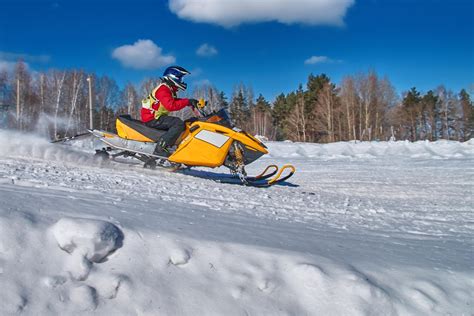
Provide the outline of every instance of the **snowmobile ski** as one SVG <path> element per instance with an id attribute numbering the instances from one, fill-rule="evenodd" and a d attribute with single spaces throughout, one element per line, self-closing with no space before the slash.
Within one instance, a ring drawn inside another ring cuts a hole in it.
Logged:
<path id="1" fill-rule="evenodd" d="M 250 177 L 244 177 L 245 180 L 251 182 L 253 182 L 267 179 L 275 175 L 278 171 L 278 166 L 277 166 L 273 164 L 266 167 L 262 173 L 256 176 Z M 266 172 L 270 169 L 275 169 L 270 172 L 268 173 Z"/>
<path id="2" fill-rule="evenodd" d="M 282 183 L 291 177 L 295 172 L 295 167 L 289 164 L 285 164 L 282 168 L 278 169 L 277 165 L 271 165 L 266 168 L 262 173 L 257 176 L 253 177 L 243 177 L 242 179 L 238 177 L 220 179 L 216 181 L 221 183 L 232 184 L 236 184 L 253 187 L 260 187 L 260 188 L 273 186 L 273 185 Z M 269 168 L 275 169 L 274 170 L 266 174 Z M 285 171 L 290 171 L 283 176 L 282 176 Z"/>

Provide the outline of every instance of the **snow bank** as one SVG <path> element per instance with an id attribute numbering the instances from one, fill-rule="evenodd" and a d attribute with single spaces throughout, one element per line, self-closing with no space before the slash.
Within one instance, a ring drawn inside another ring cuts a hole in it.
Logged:
<path id="1" fill-rule="evenodd" d="M 289 141 L 281 142 L 269 142 L 261 137 L 269 149 L 269 158 L 314 158 L 327 160 L 340 159 L 366 159 L 382 157 L 434 159 L 446 159 L 455 158 L 459 159 L 474 158 L 474 139 L 464 142 L 440 140 L 435 142 L 423 141 L 411 142 L 407 141 L 385 142 L 339 142 L 326 144 L 308 143 L 294 143 Z M 99 140 L 89 138 L 81 138 L 67 142 L 68 147 L 61 143 L 51 143 L 44 138 L 31 134 L 26 134 L 13 131 L 0 130 L 0 156 L 11 157 L 33 158 L 76 163 L 80 164 L 93 165 L 98 163 L 93 158 L 94 149 L 103 147 Z"/>
<path id="2" fill-rule="evenodd" d="M 407 141 L 387 142 L 340 142 L 325 144 L 281 142 L 267 142 L 266 144 L 269 149 L 270 157 L 275 158 L 308 158 L 331 159 L 348 159 L 385 157 L 408 158 L 439 159 L 460 158 L 474 158 L 474 138 L 469 141 L 465 142 L 450 141 L 442 140 L 434 142 L 425 141 L 411 142 Z"/>

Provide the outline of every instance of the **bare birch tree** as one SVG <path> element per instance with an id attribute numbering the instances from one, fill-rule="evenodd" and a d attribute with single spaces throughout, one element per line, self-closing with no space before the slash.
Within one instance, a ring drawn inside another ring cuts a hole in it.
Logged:
<path id="1" fill-rule="evenodd" d="M 73 122 L 73 118 L 76 114 L 80 93 L 84 84 L 84 73 L 81 71 L 73 71 L 70 74 L 72 81 L 69 88 L 70 92 L 70 105 L 68 118 L 65 132 L 65 136 L 67 136 L 72 124 L 75 125 Z"/>
<path id="2" fill-rule="evenodd" d="M 357 96 L 353 78 L 349 76 L 343 79 L 342 86 L 340 92 L 340 99 L 345 111 L 345 118 L 347 125 L 347 138 L 345 139 L 350 140 L 348 139 L 356 140 L 356 117 L 355 113 L 357 108 Z"/>
<path id="3" fill-rule="evenodd" d="M 140 117 L 140 110 L 141 106 L 140 99 L 134 86 L 130 83 L 128 83 L 125 87 L 123 92 L 122 99 L 127 109 L 127 113 L 131 116 L 136 119 Z"/>
<path id="4" fill-rule="evenodd" d="M 55 139 L 59 138 L 58 127 L 58 119 L 61 102 L 61 98 L 63 91 L 64 81 L 66 76 L 66 72 L 54 71 L 53 74 L 54 86 L 53 86 L 55 97 L 54 113 L 53 134 L 54 139 Z"/>

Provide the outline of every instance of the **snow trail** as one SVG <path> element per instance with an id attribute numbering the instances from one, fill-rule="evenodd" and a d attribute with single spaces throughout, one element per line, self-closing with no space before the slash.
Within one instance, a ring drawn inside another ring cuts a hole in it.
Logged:
<path id="1" fill-rule="evenodd" d="M 53 145 L 35 137 L 0 131 L 0 246 L 0 282 L 5 290 L 0 292 L 0 314 L 52 314 L 187 315 L 195 314 L 210 315 L 262 315 L 375 315 L 466 315 L 472 313 L 474 285 L 473 205 L 474 143 L 441 142 L 431 143 L 339 143 L 325 145 L 269 142 L 270 157 L 261 159 L 249 168 L 249 173 L 258 173 L 266 164 L 292 162 L 298 170 L 291 180 L 292 186 L 278 186 L 262 189 L 223 184 L 193 176 L 146 170 L 134 163 L 115 163 L 98 165 L 89 157 L 94 151 L 87 140 L 68 146 Z M 55 228 L 60 223 L 71 235 L 59 234 L 59 239 L 67 245 L 75 238 L 74 229 L 88 225 L 78 250 L 69 254 L 59 247 Z M 114 236 L 115 227 L 124 235 L 121 242 L 99 236 Z M 105 249 L 105 260 L 89 260 L 98 254 L 95 249 Z"/>

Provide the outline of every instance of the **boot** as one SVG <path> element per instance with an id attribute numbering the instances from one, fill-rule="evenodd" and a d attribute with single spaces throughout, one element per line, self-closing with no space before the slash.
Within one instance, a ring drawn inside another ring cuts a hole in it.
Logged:
<path id="1" fill-rule="evenodd" d="M 165 141 L 163 140 L 162 140 L 158 142 L 153 153 L 153 154 L 158 156 L 160 157 L 164 157 L 166 158 L 170 156 L 171 154 Z"/>

